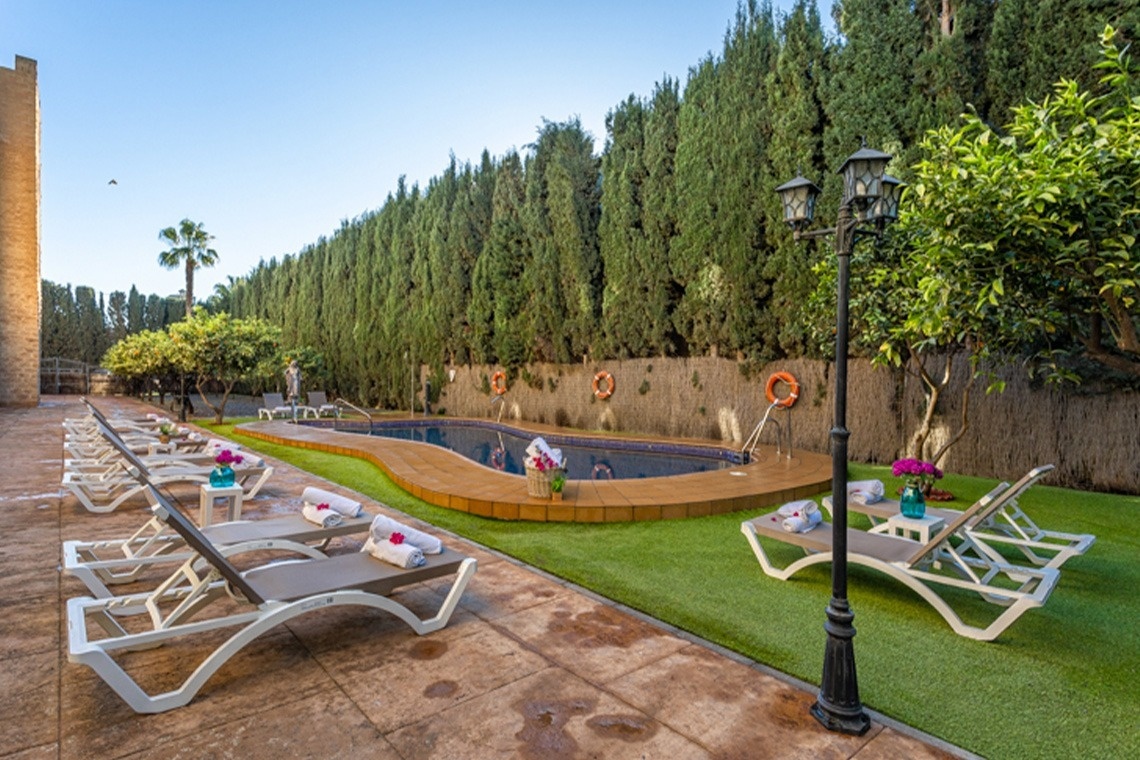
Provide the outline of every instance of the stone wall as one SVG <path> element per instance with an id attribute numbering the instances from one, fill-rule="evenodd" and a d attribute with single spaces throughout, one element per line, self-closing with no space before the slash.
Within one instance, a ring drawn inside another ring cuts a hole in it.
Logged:
<path id="1" fill-rule="evenodd" d="M 0 406 L 36 406 L 39 401 L 40 309 L 41 292 L 40 259 L 40 119 L 36 61 L 16 56 L 13 70 L 0 66 Z"/>
<path id="2" fill-rule="evenodd" d="M 772 418 L 786 438 L 789 426 L 793 448 L 828 453 L 833 414 L 831 363 L 798 359 L 772 364 L 753 377 L 745 377 L 733 360 L 707 358 L 641 359 L 582 365 L 531 365 L 509 379 L 502 417 L 577 428 L 717 440 L 731 446 L 741 446 L 768 409 L 765 387 L 771 372 L 790 371 L 802 386 L 799 400 L 789 411 L 776 411 Z M 975 388 L 970 403 L 970 428 L 941 463 L 948 471 L 1013 481 L 1038 464 L 1052 463 L 1058 467 L 1046 484 L 1128 493 L 1140 493 L 1140 470 L 1135 464 L 1140 445 L 1140 393 L 1095 393 L 1089 388 L 1050 389 L 1032 387 L 1019 367 L 1009 367 L 998 372 L 1008 383 L 1005 393 L 986 395 L 983 388 Z M 924 398 L 920 382 L 899 372 L 873 367 L 868 360 L 850 361 L 847 424 L 850 431 L 849 454 L 854 461 L 887 464 L 905 453 L 907 442 L 923 416 Z M 490 378 L 499 367 L 473 366 L 446 370 L 437 406 L 450 415 L 496 418 L 500 404 L 491 404 Z M 960 416 L 960 391 L 968 377 L 961 368 L 940 403 L 932 439 L 945 438 Z M 609 400 L 597 400 L 591 384 L 599 369 L 612 373 L 616 388 Z M 777 427 L 769 424 L 763 434 L 763 443 L 776 443 Z"/>

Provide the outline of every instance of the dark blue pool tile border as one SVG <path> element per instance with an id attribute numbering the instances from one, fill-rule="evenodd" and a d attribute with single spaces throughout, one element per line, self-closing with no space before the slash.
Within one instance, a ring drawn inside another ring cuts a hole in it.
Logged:
<path id="1" fill-rule="evenodd" d="M 735 463 L 741 463 L 740 452 L 720 447 L 677 443 L 673 442 L 619 439 L 554 433 L 545 433 L 541 435 L 549 444 L 579 446 L 593 448 L 669 454 L 710 458 Z M 413 420 L 392 420 L 372 421 L 371 427 L 393 429 L 419 427 L 477 427 L 506 433 L 521 437 L 536 436 L 534 432 L 496 422 L 471 419 L 426 418 Z M 368 432 L 370 423 L 363 421 L 308 420 L 297 424 L 355 432 Z"/>

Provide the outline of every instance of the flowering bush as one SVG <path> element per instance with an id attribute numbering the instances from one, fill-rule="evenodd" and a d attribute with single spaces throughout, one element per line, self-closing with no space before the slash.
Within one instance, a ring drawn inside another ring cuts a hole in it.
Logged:
<path id="1" fill-rule="evenodd" d="M 243 460 L 243 456 L 235 454 L 230 449 L 222 449 L 215 458 L 215 462 L 221 466 L 226 466 L 240 464 Z"/>
<path id="2" fill-rule="evenodd" d="M 943 472 L 931 463 L 911 458 L 895 460 L 892 466 L 892 475 L 903 478 L 909 483 L 915 483 L 925 490 L 929 489 L 933 482 L 943 477 Z"/>

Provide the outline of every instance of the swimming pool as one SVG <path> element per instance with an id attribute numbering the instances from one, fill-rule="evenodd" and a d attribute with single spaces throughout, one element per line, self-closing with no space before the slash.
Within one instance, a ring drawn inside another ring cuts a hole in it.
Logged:
<path id="1" fill-rule="evenodd" d="M 633 441 L 550 434 L 543 436 L 550 446 L 561 449 L 567 462 L 567 478 L 572 480 L 629 479 L 670 476 L 723 469 L 740 463 L 738 451 L 664 442 Z M 535 436 L 497 423 L 468 420 L 376 421 L 370 429 L 373 435 L 402 440 L 416 441 L 446 448 L 482 465 L 499 471 L 523 475 L 525 450 Z M 367 427 L 353 429 L 342 424 L 338 428 L 347 432 L 370 433 Z"/>

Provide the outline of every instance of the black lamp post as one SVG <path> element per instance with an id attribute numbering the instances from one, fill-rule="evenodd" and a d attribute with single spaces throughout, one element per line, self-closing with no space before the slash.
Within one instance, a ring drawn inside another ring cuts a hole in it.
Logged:
<path id="1" fill-rule="evenodd" d="M 853 643 L 853 614 L 847 599 L 847 445 L 849 434 L 846 425 L 849 277 L 849 261 L 858 237 L 865 234 L 880 235 L 884 226 L 895 219 L 903 185 L 899 180 L 883 174 L 891 155 L 863 147 L 847 159 L 839 170 L 844 182 L 844 195 L 834 228 L 804 231 L 813 218 L 816 200 L 821 191 L 815 184 L 800 176 L 777 188 L 783 204 L 784 220 L 792 227 L 796 240 L 833 235 L 838 264 L 835 392 L 834 425 L 831 431 L 833 527 L 832 596 L 826 614 L 825 630 L 827 634 L 821 689 L 810 713 L 829 730 L 860 735 L 869 730 L 870 722 L 859 699 Z"/>

